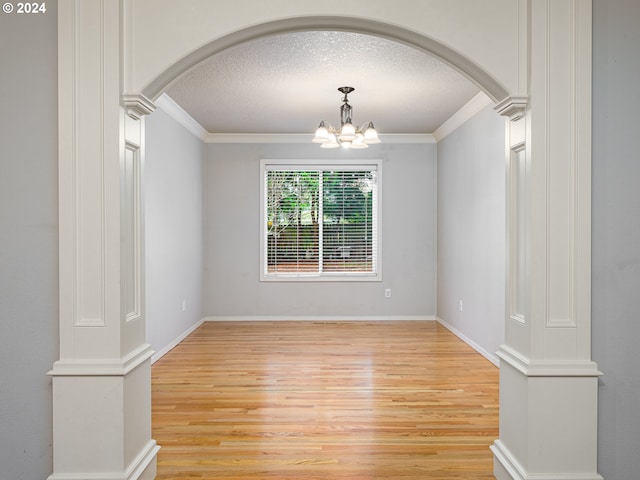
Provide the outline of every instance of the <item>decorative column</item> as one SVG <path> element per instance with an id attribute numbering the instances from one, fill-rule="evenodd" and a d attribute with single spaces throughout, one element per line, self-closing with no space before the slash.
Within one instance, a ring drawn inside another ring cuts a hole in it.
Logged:
<path id="1" fill-rule="evenodd" d="M 509 99 L 496 107 L 498 111 L 511 117 L 507 130 L 508 259 L 505 345 L 500 348 L 500 437 L 492 447 L 495 457 L 495 474 L 498 479 L 573 480 L 602 480 L 597 471 L 597 393 L 599 372 L 590 352 L 591 178 L 591 0 L 528 0 L 527 4 L 528 86 L 529 103 L 523 111 Z"/>
<path id="2" fill-rule="evenodd" d="M 145 342 L 142 196 L 141 179 L 144 151 L 142 114 L 152 112 L 153 105 L 143 99 L 121 99 L 121 1 L 60 0 L 58 8 L 59 56 L 59 101 L 60 355 L 51 372 L 53 386 L 54 470 L 49 480 L 116 480 L 151 479 L 155 477 L 155 460 L 158 448 L 151 438 L 150 346 Z"/>

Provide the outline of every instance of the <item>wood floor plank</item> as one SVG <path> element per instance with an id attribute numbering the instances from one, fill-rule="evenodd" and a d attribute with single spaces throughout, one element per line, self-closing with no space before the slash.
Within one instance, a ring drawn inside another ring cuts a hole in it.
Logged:
<path id="1" fill-rule="evenodd" d="M 498 369 L 436 322 L 206 322 L 152 367 L 153 436 L 162 447 L 158 459 L 158 479 L 323 479 L 342 480 L 365 479 L 426 479 L 478 480 L 493 479 L 490 446 L 498 434 Z"/>

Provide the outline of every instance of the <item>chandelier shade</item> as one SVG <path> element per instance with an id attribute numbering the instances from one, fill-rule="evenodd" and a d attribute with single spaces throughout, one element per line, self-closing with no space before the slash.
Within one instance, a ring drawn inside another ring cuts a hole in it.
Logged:
<path id="1" fill-rule="evenodd" d="M 321 148 L 335 148 L 339 147 L 361 149 L 366 148 L 371 144 L 381 143 L 372 121 L 368 122 L 361 127 L 355 126 L 352 121 L 352 107 L 348 102 L 348 94 L 354 91 L 356 88 L 344 86 L 337 89 L 344 95 L 340 109 L 340 128 L 336 129 L 324 121 L 321 121 L 311 142 L 320 144 Z"/>

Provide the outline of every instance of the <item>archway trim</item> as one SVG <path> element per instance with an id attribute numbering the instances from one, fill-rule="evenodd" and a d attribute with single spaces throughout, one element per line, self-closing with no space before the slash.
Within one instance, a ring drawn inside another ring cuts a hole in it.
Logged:
<path id="1" fill-rule="evenodd" d="M 315 16 L 283 19 L 252 26 L 221 37 L 203 46 L 177 61 L 143 89 L 142 94 L 146 98 L 156 100 L 162 92 L 187 71 L 212 55 L 234 46 L 260 37 L 300 31 L 345 31 L 373 35 L 397 41 L 426 52 L 437 57 L 460 72 L 476 84 L 497 104 L 511 96 L 510 92 L 499 82 L 477 64 L 460 53 L 440 42 L 423 34 L 393 25 L 371 20 L 338 16 Z"/>

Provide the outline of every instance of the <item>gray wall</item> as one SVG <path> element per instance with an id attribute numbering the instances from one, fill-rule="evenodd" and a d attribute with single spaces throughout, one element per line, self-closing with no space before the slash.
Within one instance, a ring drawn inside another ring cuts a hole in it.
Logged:
<path id="1" fill-rule="evenodd" d="M 55 1 L 47 0 L 47 15 L 23 16 L 0 14 L 0 44 L 12 46 L 0 50 L 0 253 L 0 461 L 3 477 L 13 480 L 44 479 L 51 471 L 51 402 L 50 383 L 46 373 L 58 356 L 57 311 L 57 159 L 56 24 Z M 637 87 L 640 69 L 637 47 L 640 43 L 637 23 L 640 16 L 640 4 L 635 0 L 594 0 L 593 267 L 593 355 L 603 372 L 600 391 L 599 470 L 607 480 L 634 480 L 640 468 L 637 447 L 640 443 L 639 413 L 640 391 L 639 355 L 640 323 L 637 313 L 640 309 L 640 240 L 638 210 L 640 203 L 640 161 L 635 142 L 640 101 Z"/>
<path id="2" fill-rule="evenodd" d="M 205 168 L 205 210 L 207 220 L 205 238 L 205 315 L 219 317 L 346 317 L 400 317 L 435 316 L 436 145 L 432 144 L 416 144 L 412 145 L 382 144 L 363 151 L 324 151 L 314 144 L 277 145 L 233 145 L 208 144 Z M 382 185 L 382 282 L 259 282 L 260 252 L 260 158 L 280 159 L 291 158 L 377 158 L 383 160 Z M 392 298 L 384 299 L 384 288 L 392 288 Z"/>
<path id="3" fill-rule="evenodd" d="M 146 274 L 146 298 L 147 340 L 155 351 L 159 353 L 199 322 L 202 316 L 203 250 L 203 190 L 202 186 L 204 143 L 159 108 L 146 119 L 146 151 L 144 183 L 145 198 Z"/>
<path id="4" fill-rule="evenodd" d="M 0 14 L 0 436 L 0 478 L 9 480 L 30 480 L 46 478 L 52 471 L 52 429 L 51 380 L 46 374 L 58 356 L 58 300 L 57 157 L 57 15 L 55 2 L 47 1 L 47 14 L 30 15 Z"/>
<path id="5" fill-rule="evenodd" d="M 505 257 L 505 180 L 504 119 L 497 114 L 490 104 L 438 144 L 438 317 L 448 326 L 472 343 L 496 364 L 495 352 L 504 340 Z"/>
<path id="6" fill-rule="evenodd" d="M 599 400 L 599 471 L 608 480 L 636 480 L 640 474 L 640 215 L 640 150 L 637 144 L 640 106 L 640 3 L 636 0 L 594 0 L 594 33 L 593 172 L 592 329 L 593 356 L 604 376 L 600 379 Z"/>

